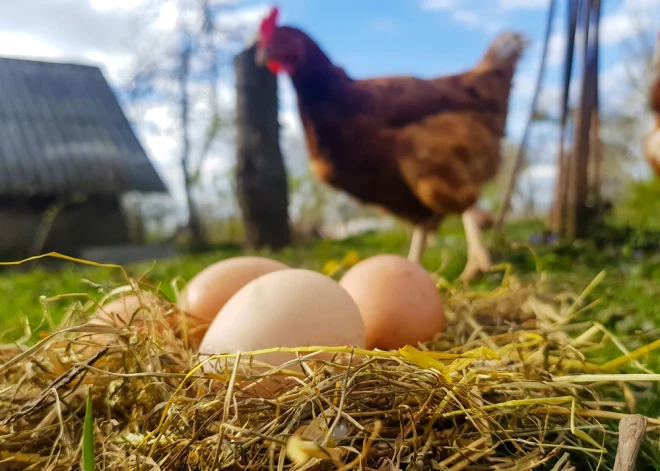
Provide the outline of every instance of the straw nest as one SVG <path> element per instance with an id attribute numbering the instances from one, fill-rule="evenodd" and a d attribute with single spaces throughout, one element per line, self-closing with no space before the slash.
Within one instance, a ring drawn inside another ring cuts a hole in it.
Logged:
<path id="1" fill-rule="evenodd" d="M 507 274 L 501 288 L 482 294 L 444 287 L 450 330 L 431 343 L 390 352 L 326 349 L 337 353 L 335 361 L 320 361 L 308 357 L 319 348 L 296 349 L 299 359 L 252 378 L 230 367 L 236 355 L 219 356 L 215 371 L 209 371 L 167 317 L 176 314 L 176 306 L 145 295 L 145 304 L 136 314 L 149 329 L 81 324 L 98 306 L 91 301 L 74 303 L 59 329 L 29 349 L 9 346 L 0 350 L 0 470 L 257 470 L 305 469 L 448 470 L 609 469 L 617 439 L 613 424 L 634 406 L 633 389 L 644 395 L 660 377 L 645 371 L 641 363 L 660 342 L 630 352 L 600 324 L 579 321 L 592 283 L 583 294 L 548 293 L 542 279 L 528 285 Z M 271 397 L 254 395 L 254 383 L 276 375 L 285 377 L 286 388 Z M 606 363 L 595 357 L 605 344 L 618 346 L 621 356 Z M 657 440 L 660 420 L 649 418 L 647 441 Z M 134 284 L 126 288 L 142 296 L 145 288 Z M 239 355 L 257 362 L 260 352 Z M 622 368 L 640 374 L 621 374 Z"/>

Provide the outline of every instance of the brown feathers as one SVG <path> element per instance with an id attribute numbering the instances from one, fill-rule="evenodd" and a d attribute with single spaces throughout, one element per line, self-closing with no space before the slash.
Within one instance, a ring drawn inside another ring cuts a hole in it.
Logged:
<path id="1" fill-rule="evenodd" d="M 318 178 L 368 204 L 375 204 L 412 223 L 423 224 L 439 220 L 446 214 L 463 212 L 477 201 L 482 185 L 497 174 L 500 163 L 500 141 L 504 134 L 511 85 L 515 67 L 526 45 L 524 37 L 507 32 L 498 37 L 475 68 L 465 73 L 428 80 L 411 77 L 395 77 L 353 80 L 341 69 L 333 65 L 312 39 L 296 28 L 282 27 L 277 29 L 269 46 L 264 48 L 264 58 L 281 62 L 288 68 L 297 93 L 300 113 L 307 139 L 312 169 Z M 286 44 L 297 44 L 295 56 L 280 45 Z"/>

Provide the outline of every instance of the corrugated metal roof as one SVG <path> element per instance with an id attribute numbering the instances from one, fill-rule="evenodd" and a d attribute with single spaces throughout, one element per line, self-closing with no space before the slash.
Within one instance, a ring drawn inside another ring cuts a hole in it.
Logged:
<path id="1" fill-rule="evenodd" d="M 117 194 L 129 191 L 152 192 L 163 192 L 167 190 L 132 130 L 113 93 L 99 68 L 87 66 L 0 58 L 0 194 L 64 194 L 76 192 L 86 194 Z"/>

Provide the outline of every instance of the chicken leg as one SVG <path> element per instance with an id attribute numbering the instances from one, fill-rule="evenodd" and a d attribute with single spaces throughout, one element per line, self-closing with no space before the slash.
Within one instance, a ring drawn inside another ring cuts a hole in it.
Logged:
<path id="1" fill-rule="evenodd" d="M 420 263 L 424 251 L 426 247 L 428 232 L 426 228 L 422 226 L 416 226 L 413 232 L 408 258 L 411 261 L 415 263 Z"/>
<path id="2" fill-rule="evenodd" d="M 465 267 L 459 278 L 463 281 L 469 281 L 475 278 L 476 276 L 489 270 L 491 265 L 490 256 L 481 239 L 481 230 L 492 225 L 492 216 L 482 211 L 476 205 L 471 207 L 462 214 L 462 219 L 467 243 L 468 259 Z M 429 228 L 423 225 L 415 227 L 412 236 L 408 259 L 415 263 L 421 263 L 421 259 L 430 238 L 433 234 Z"/>
<path id="3" fill-rule="evenodd" d="M 459 278 L 465 282 L 472 280 L 476 276 L 489 270 L 491 265 L 490 256 L 481 239 L 481 233 L 483 213 L 474 205 L 463 213 L 462 219 L 466 236 L 467 248 L 467 262 L 463 272 Z"/>

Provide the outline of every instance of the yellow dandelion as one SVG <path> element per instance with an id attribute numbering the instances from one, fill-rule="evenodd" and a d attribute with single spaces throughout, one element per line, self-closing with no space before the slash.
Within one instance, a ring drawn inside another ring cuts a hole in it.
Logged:
<path id="1" fill-rule="evenodd" d="M 327 276 L 331 276 L 340 270 L 342 265 L 339 261 L 335 260 L 330 260 L 324 264 L 322 271 Z"/>
<path id="2" fill-rule="evenodd" d="M 360 260 L 359 254 L 355 251 L 349 251 L 345 256 L 343 260 L 342 259 L 342 264 L 348 267 L 350 267 L 358 263 Z"/>

